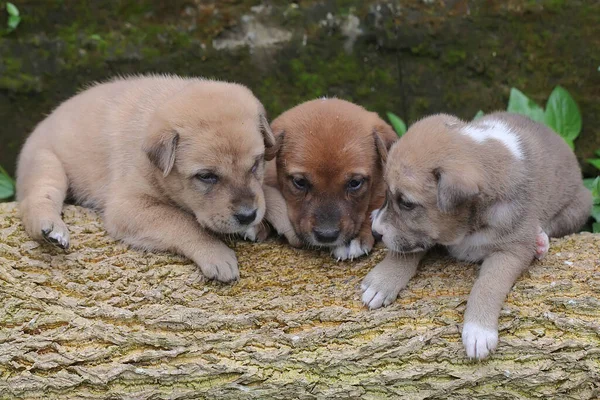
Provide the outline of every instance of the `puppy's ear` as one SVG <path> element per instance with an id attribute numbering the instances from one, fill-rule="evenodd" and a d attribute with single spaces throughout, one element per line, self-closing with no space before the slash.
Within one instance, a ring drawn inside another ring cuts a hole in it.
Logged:
<path id="1" fill-rule="evenodd" d="M 272 160 L 276 155 L 278 151 L 278 144 L 273 133 L 265 115 L 262 112 L 260 115 L 260 129 L 263 136 L 265 148 L 265 160 L 268 161 Z"/>
<path id="2" fill-rule="evenodd" d="M 171 171 L 174 165 L 176 150 L 179 139 L 179 134 L 174 130 L 170 129 L 158 130 L 155 134 L 148 137 L 144 144 L 143 148 L 147 156 L 152 163 L 163 172 L 163 176 L 166 177 Z"/>
<path id="3" fill-rule="evenodd" d="M 381 160 L 382 164 L 386 165 L 385 164 L 387 159 L 387 154 L 392 145 L 397 141 L 398 137 L 394 130 L 386 123 L 377 116 L 377 120 L 375 125 L 373 131 L 374 138 L 377 152 Z"/>
<path id="4" fill-rule="evenodd" d="M 437 201 L 438 207 L 443 213 L 451 212 L 464 203 L 475 198 L 479 193 L 479 176 L 475 170 L 467 167 L 453 170 L 438 168 L 433 171 L 434 175 L 437 179 L 438 183 L 438 192 Z"/>

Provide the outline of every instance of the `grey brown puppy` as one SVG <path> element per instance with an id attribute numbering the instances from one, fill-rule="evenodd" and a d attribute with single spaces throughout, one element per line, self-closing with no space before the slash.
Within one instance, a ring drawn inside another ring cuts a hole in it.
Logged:
<path id="1" fill-rule="evenodd" d="M 174 251 L 193 259 L 207 278 L 230 282 L 240 277 L 235 253 L 211 233 L 242 233 L 252 229 L 263 218 L 265 207 L 263 190 L 264 162 L 275 143 L 262 105 L 246 87 L 237 84 L 200 79 L 171 76 L 144 76 L 116 80 L 93 86 L 63 103 L 35 128 L 22 149 L 17 166 L 17 197 L 25 230 L 36 240 L 46 240 L 66 249 L 69 245 L 69 232 L 60 215 L 67 192 L 79 204 L 102 211 L 106 228 L 111 235 L 141 249 Z"/>
<path id="2" fill-rule="evenodd" d="M 545 126 L 520 115 L 505 113 L 495 113 L 468 123 L 449 115 L 440 114 L 428 117 L 414 124 L 390 151 L 385 172 L 385 179 L 388 186 L 386 203 L 379 212 L 374 213 L 373 230 L 391 250 L 385 259 L 368 274 L 363 283 L 363 300 L 371 309 L 390 304 L 413 275 L 423 254 L 435 244 L 446 246 L 451 255 L 459 259 L 473 262 L 484 261 L 467 302 L 462 337 L 469 358 L 483 359 L 497 347 L 499 314 L 506 296 L 516 280 L 527 268 L 535 257 L 541 258 L 548 249 L 548 236 L 555 237 L 575 232 L 584 224 L 590 215 L 592 202 L 591 194 L 582 184 L 580 168 L 573 153 L 561 137 Z"/>
<path id="3" fill-rule="evenodd" d="M 382 175 L 387 150 L 397 138 L 395 132 L 378 115 L 350 102 L 338 99 L 323 98 L 303 103 L 287 111 L 273 121 L 272 128 L 278 141 L 278 152 L 275 160 L 268 163 L 265 193 L 267 200 L 267 220 L 295 246 L 305 245 L 329 248 L 336 259 L 352 259 L 368 253 L 373 248 L 374 240 L 371 230 L 370 213 L 383 203 L 385 190 Z"/>

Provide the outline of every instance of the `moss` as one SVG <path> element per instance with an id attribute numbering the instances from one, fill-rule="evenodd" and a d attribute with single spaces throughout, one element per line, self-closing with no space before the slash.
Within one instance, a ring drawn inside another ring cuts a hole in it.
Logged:
<path id="1" fill-rule="evenodd" d="M 116 74 L 163 72 L 214 77 L 242 82 L 253 89 L 273 116 L 302 101 L 325 95 L 336 96 L 357 102 L 376 112 L 394 111 L 410 122 L 430 112 L 447 111 L 469 119 L 479 108 L 488 111 L 505 107 L 510 87 L 514 85 L 542 104 L 556 83 L 565 86 L 580 104 L 584 118 L 584 131 L 578 143 L 580 157 L 589 157 L 594 149 L 600 148 L 600 104 L 597 100 L 600 53 L 589 52 L 589 48 L 599 48 L 600 5 L 596 2 L 549 0 L 526 2 L 514 0 L 503 3 L 479 3 L 470 7 L 470 15 L 461 14 L 459 1 L 452 10 L 415 0 L 404 3 L 402 8 L 380 6 L 377 18 L 369 10 L 374 1 L 339 0 L 326 2 L 272 3 L 270 13 L 259 16 L 249 9 L 259 1 L 204 2 L 196 9 L 190 1 L 143 0 L 138 2 L 75 2 L 48 0 L 42 5 L 38 0 L 20 0 L 23 23 L 12 35 L 0 38 L 0 117 L 12 129 L 0 132 L 13 149 L 2 147 L 1 162 L 11 170 L 16 156 L 14 150 L 41 117 L 87 82 Z M 212 40 L 238 23 L 242 14 L 252 14 L 263 21 L 295 32 L 294 40 L 276 50 L 242 49 L 231 52 L 218 52 L 211 49 Z M 345 41 L 338 27 L 324 27 L 321 23 L 328 13 L 340 17 L 351 14 L 358 16 L 364 35 L 358 38 L 350 55 L 343 49 Z M 550 30 L 548 26 L 562 26 L 560 31 Z M 565 25 L 565 19 L 578 22 Z"/>
<path id="2" fill-rule="evenodd" d="M 446 64 L 446 65 L 450 67 L 455 66 L 465 61 L 467 57 L 466 51 L 462 49 L 457 49 L 451 48 L 446 51 L 442 56 L 442 62 Z"/>

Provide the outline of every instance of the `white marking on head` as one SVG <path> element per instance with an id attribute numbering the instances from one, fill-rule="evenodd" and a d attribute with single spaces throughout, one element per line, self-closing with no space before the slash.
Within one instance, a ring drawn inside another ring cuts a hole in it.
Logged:
<path id="1" fill-rule="evenodd" d="M 520 140 L 518 135 L 511 131 L 511 128 L 503 122 L 498 120 L 491 120 L 478 124 L 476 123 L 470 126 L 468 125 L 463 128 L 460 132 L 470 137 L 477 142 L 480 143 L 490 139 L 500 141 L 512 154 L 516 159 L 523 159 L 524 156 L 522 150 Z"/>

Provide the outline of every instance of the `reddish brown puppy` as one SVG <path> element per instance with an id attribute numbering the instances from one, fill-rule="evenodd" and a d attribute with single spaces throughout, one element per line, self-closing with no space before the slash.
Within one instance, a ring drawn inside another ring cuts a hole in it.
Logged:
<path id="1" fill-rule="evenodd" d="M 273 121 L 272 128 L 278 142 L 279 148 L 276 158 L 267 165 L 265 194 L 267 203 L 266 219 L 295 246 L 304 245 L 330 248 L 333 256 L 340 260 L 357 257 L 368 253 L 374 245 L 370 217 L 371 212 L 383 204 L 385 189 L 382 176 L 387 150 L 398 139 L 393 129 L 376 114 L 347 101 L 325 98 L 306 102 L 287 111 Z"/>

